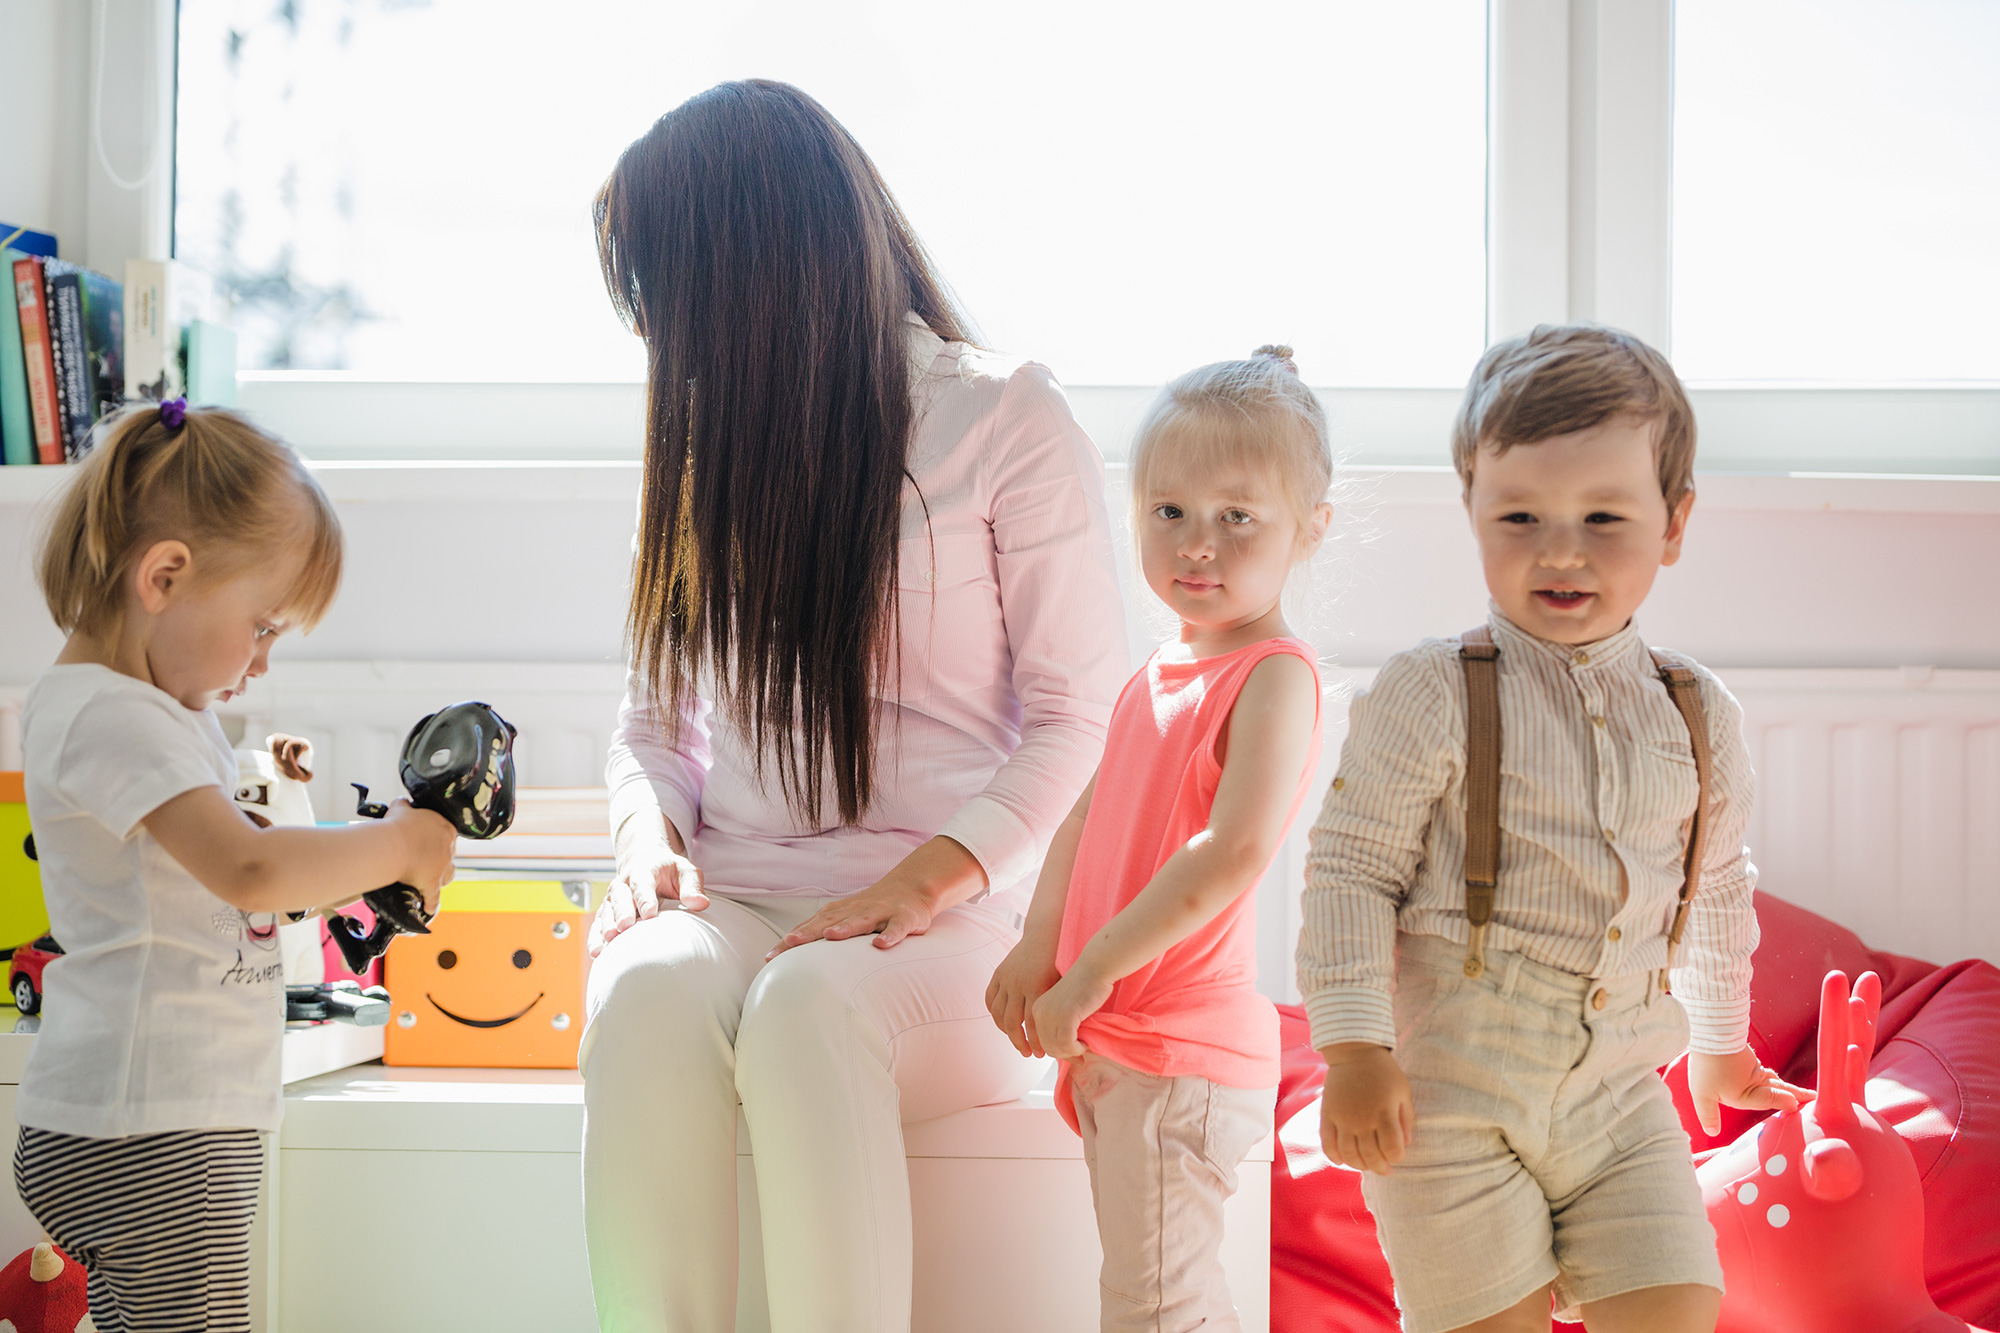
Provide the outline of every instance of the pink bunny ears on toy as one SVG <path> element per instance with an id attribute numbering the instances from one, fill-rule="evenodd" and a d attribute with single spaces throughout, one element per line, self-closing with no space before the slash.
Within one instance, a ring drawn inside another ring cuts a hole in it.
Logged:
<path id="1" fill-rule="evenodd" d="M 1855 983 L 1851 995 L 1845 973 L 1831 970 L 1823 980 L 1818 1036 L 1819 1064 L 1817 1094 L 1819 1123 L 1830 1132 L 1836 1124 L 1854 1123 L 1853 1105 L 1863 1101 L 1867 1065 L 1874 1052 L 1876 1024 L 1881 994 L 1881 980 L 1875 972 L 1864 972 Z"/>
<path id="2" fill-rule="evenodd" d="M 1881 990 L 1879 977 L 1872 970 L 1859 976 L 1850 995 L 1846 974 L 1835 969 L 1824 978 L 1819 1029 L 1819 1079 L 1812 1117 L 1820 1133 L 1802 1151 L 1801 1172 L 1804 1189 L 1814 1197 L 1832 1203 L 1853 1196 L 1863 1183 L 1864 1171 L 1860 1155 L 1850 1141 L 1862 1129 L 1855 1105 L 1863 1104 L 1867 1065 L 1874 1049 Z"/>

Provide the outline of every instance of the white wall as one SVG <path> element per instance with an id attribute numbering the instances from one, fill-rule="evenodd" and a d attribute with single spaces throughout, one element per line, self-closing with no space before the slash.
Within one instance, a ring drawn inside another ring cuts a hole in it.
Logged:
<path id="1" fill-rule="evenodd" d="M 0 14 L 4 23 L 6 74 L 0 81 L 0 126 L 6 126 L 4 151 L 0 151 L 0 222 L 53 232 L 72 254 L 84 230 L 89 6 L 79 0 L 9 0 Z"/>
<path id="2" fill-rule="evenodd" d="M 6 128 L 5 150 L 0 152 L 0 221 L 56 234 L 61 255 L 121 279 L 127 258 L 165 258 L 170 242 L 172 98 L 175 0 L 8 0 L 0 9 L 7 74 L 0 81 L 0 125 Z M 101 105 L 100 125 L 93 134 L 90 97 L 96 81 Z M 103 39 L 94 46 L 92 35 L 101 14 Z"/>
<path id="3" fill-rule="evenodd" d="M 1704 475 L 1685 558 L 1662 576 L 1641 620 L 1649 641 L 1681 649 L 1716 667 L 2000 667 L 2000 480 L 1818 480 Z M 637 468 L 627 463 L 562 466 L 330 465 L 321 472 L 347 527 L 348 572 L 341 600 L 315 634 L 280 646 L 276 660 L 379 660 L 606 662 L 618 659 Z M 1482 618 L 1485 598 L 1452 477 L 1443 471 L 1365 473 L 1339 595 L 1319 612 L 1324 647 L 1344 666 L 1371 666 L 1426 635 L 1452 633 Z M 31 578 L 33 514 L 61 479 L 36 470 L 0 471 L 0 685 L 26 683 L 60 645 Z"/>

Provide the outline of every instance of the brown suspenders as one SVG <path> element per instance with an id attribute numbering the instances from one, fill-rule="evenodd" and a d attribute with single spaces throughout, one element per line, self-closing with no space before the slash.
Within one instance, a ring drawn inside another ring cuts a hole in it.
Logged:
<path id="1" fill-rule="evenodd" d="M 1486 624 L 1462 635 L 1460 655 L 1466 680 L 1467 702 L 1466 838 L 1464 870 L 1470 939 L 1464 970 L 1469 978 L 1484 972 L 1484 935 L 1493 915 L 1498 860 L 1501 723 L 1497 677 L 1498 649 Z M 1661 652 L 1649 650 L 1657 671 L 1688 728 L 1696 765 L 1698 795 L 1684 857 L 1683 882 L 1668 937 L 1668 968 L 1682 937 L 1701 872 L 1711 783 L 1710 739 L 1697 678 L 1691 669 L 1670 662 Z"/>
<path id="2" fill-rule="evenodd" d="M 1497 879 L 1501 734 L 1497 676 L 1498 649 L 1487 625 L 1465 632 L 1460 652 L 1467 687 L 1467 743 L 1465 847 L 1464 870 L 1470 938 L 1465 970 L 1467 977 L 1477 977 L 1484 971 L 1484 934 L 1492 918 Z"/>

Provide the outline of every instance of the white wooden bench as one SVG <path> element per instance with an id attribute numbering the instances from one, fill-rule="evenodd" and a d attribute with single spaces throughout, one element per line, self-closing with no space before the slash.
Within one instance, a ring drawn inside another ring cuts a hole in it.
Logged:
<path id="1" fill-rule="evenodd" d="M 360 1066 L 290 1085 L 275 1174 L 275 1262 L 270 1273 L 270 1308 L 282 1333 L 345 1332 L 363 1324 L 378 1333 L 455 1328 L 594 1330 L 580 1206 L 581 1081 L 570 1071 L 438 1070 Z M 1061 1121 L 1046 1090 L 1016 1101 L 906 1126 L 916 1237 L 914 1333 L 1091 1333 L 1096 1329 L 1099 1253 L 1080 1142 Z M 1267 1139 L 1244 1165 L 1229 1214 L 1225 1257 L 1245 1330 L 1268 1329 L 1270 1144 Z M 738 1333 L 766 1331 L 753 1166 L 746 1133 L 739 1133 L 740 1266 Z"/>

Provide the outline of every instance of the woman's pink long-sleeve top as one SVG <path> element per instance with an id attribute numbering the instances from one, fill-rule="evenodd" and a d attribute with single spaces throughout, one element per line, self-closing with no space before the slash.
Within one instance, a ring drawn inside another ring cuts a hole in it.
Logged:
<path id="1" fill-rule="evenodd" d="M 1096 768 L 1113 704 L 1129 672 L 1123 609 L 1115 571 L 1101 460 L 1048 371 L 943 340 L 912 323 L 912 374 L 917 412 L 907 465 L 923 495 L 905 483 L 897 580 L 901 623 L 900 686 L 878 698 L 878 776 L 873 803 L 857 827 L 841 828 L 830 789 L 817 821 L 800 821 L 787 807 L 773 775 L 761 780 L 744 732 L 716 712 L 705 688 L 686 706 L 675 742 L 630 673 L 607 769 L 613 832 L 636 812 L 656 808 L 682 833 L 710 891 L 739 895 L 839 896 L 866 888 L 929 837 L 943 833 L 963 845 L 984 867 L 993 897 L 1022 911 L 1048 840 Z"/>

